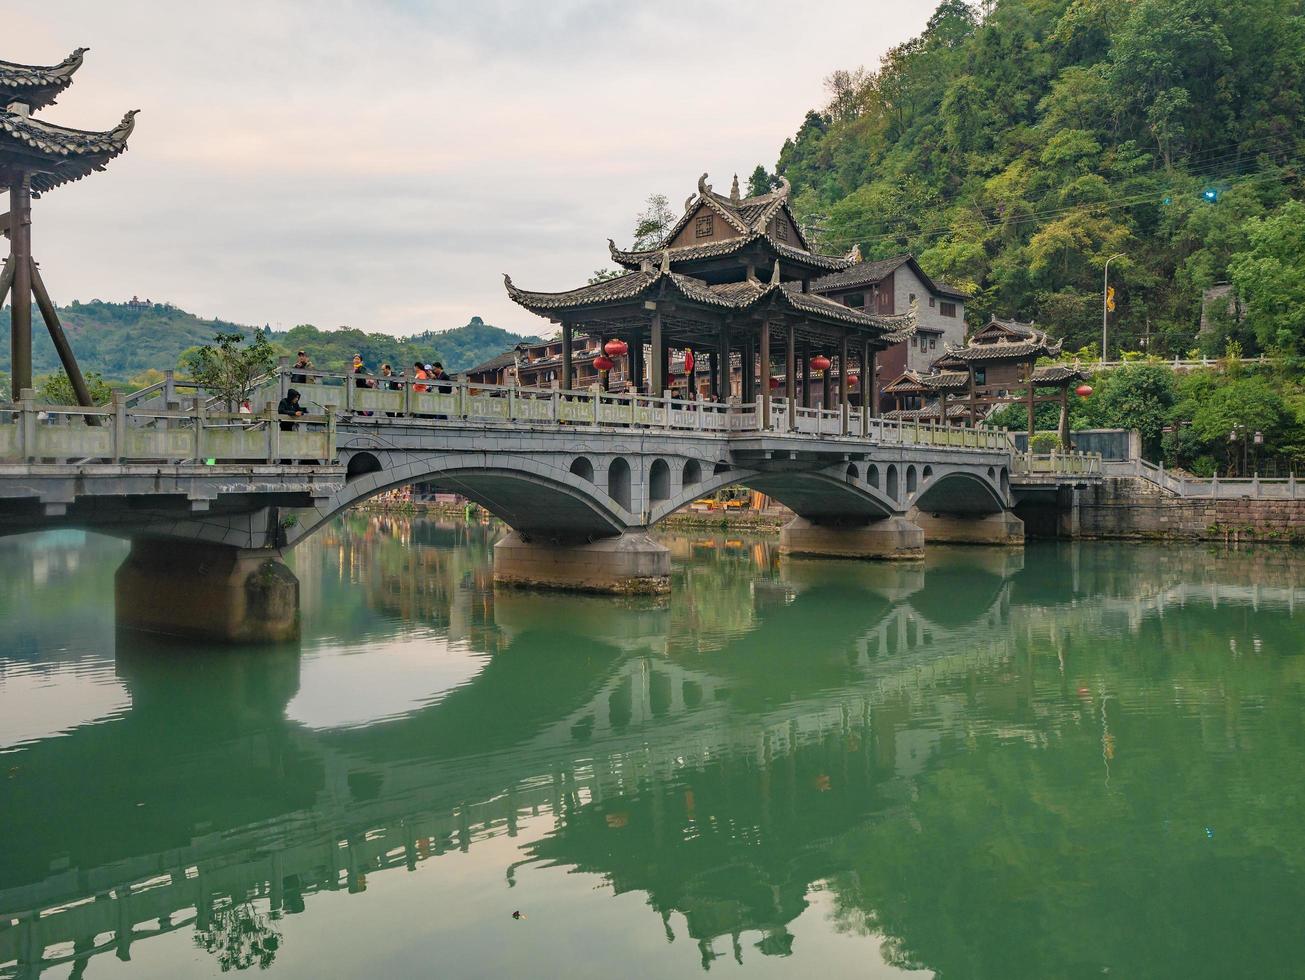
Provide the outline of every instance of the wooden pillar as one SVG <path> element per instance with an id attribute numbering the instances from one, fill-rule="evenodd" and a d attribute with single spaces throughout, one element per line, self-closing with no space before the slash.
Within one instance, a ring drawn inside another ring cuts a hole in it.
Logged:
<path id="1" fill-rule="evenodd" d="M 644 383 L 644 344 L 641 334 L 636 334 L 630 345 L 629 362 L 632 383 L 636 392 L 642 392 Z"/>
<path id="2" fill-rule="evenodd" d="M 966 366 L 969 373 L 969 420 L 971 428 L 977 427 L 977 399 L 974 368 L 972 364 L 967 364 Z"/>
<path id="3" fill-rule="evenodd" d="M 561 386 L 563 390 L 571 390 L 573 386 L 573 366 L 572 353 L 573 331 L 572 325 L 565 321 L 562 325 L 562 373 Z"/>
<path id="4" fill-rule="evenodd" d="M 868 366 L 866 372 L 869 377 L 868 381 L 870 394 L 870 410 L 872 415 L 877 418 L 881 415 L 880 404 L 880 389 L 877 374 L 877 352 L 867 345 L 868 356 L 867 361 Z"/>
<path id="5" fill-rule="evenodd" d="M 939 420 L 940 424 L 946 424 L 947 420 L 947 391 L 943 389 L 939 391 Z"/>
<path id="6" fill-rule="evenodd" d="M 875 392 L 874 369 L 874 353 L 869 340 L 863 340 L 860 361 L 861 379 L 861 433 L 863 437 L 868 437 L 869 431 L 869 420 L 874 407 L 873 403 L 876 399 Z"/>
<path id="7" fill-rule="evenodd" d="M 850 389 L 848 378 L 850 362 L 849 353 L 849 341 L 847 331 L 844 329 L 840 342 L 840 397 L 842 416 L 842 434 L 847 436 L 850 432 L 850 412 L 851 408 Z"/>
<path id="8" fill-rule="evenodd" d="M 770 343 L 771 331 L 771 324 L 769 319 L 764 319 L 761 324 L 760 337 L 760 379 L 761 425 L 764 430 L 768 430 L 770 426 L 770 401 L 771 351 Z"/>
<path id="9" fill-rule="evenodd" d="M 796 429 L 796 341 L 794 325 L 790 322 L 787 328 L 786 361 L 786 392 L 788 423 L 789 431 Z"/>
<path id="10" fill-rule="evenodd" d="M 667 376 L 666 370 L 665 347 L 663 342 L 661 313 L 658 311 L 653 314 L 651 321 L 650 345 L 653 362 L 651 376 L 651 394 L 655 397 L 660 397 L 665 389 Z"/>
<path id="11" fill-rule="evenodd" d="M 10 179 L 10 260 L 13 267 L 13 278 L 11 298 L 11 377 L 12 401 L 17 404 L 23 390 L 32 388 L 31 274 L 30 205 L 30 176 L 25 173 Z"/>
<path id="12" fill-rule="evenodd" d="M 809 343 L 803 345 L 801 370 L 802 384 L 802 406 L 805 408 L 811 408 L 810 366 L 811 352 Z"/>
<path id="13" fill-rule="evenodd" d="M 1035 400 L 1035 386 L 1033 380 L 1034 362 L 1030 361 L 1027 367 L 1027 398 L 1028 420 L 1028 434 L 1030 441 L 1030 451 L 1033 447 L 1031 442 L 1036 430 L 1036 424 L 1035 413 L 1036 409 Z"/>
<path id="14" fill-rule="evenodd" d="M 746 403 L 752 403 L 756 402 L 755 355 L 755 346 L 751 336 L 743 338 L 741 357 L 742 383 L 742 400 Z"/>
<path id="15" fill-rule="evenodd" d="M 728 401 L 732 394 L 732 383 L 730 357 L 730 329 L 728 324 L 722 323 L 720 333 L 718 349 L 720 364 L 720 395 L 722 401 Z"/>
<path id="16" fill-rule="evenodd" d="M 822 399 L 821 408 L 825 411 L 831 410 L 832 394 L 832 363 L 831 367 L 826 369 L 823 373 L 822 386 Z"/>
<path id="17" fill-rule="evenodd" d="M 1059 431 L 1062 451 L 1068 452 L 1071 448 L 1070 443 L 1068 411 L 1068 399 L 1069 383 L 1068 381 L 1061 387 L 1060 401 Z"/>

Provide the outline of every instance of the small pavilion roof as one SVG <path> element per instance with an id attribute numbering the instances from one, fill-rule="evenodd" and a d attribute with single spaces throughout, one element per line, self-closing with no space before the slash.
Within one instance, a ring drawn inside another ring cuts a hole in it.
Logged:
<path id="1" fill-rule="evenodd" d="M 1059 385 L 1085 380 L 1087 375 L 1077 367 L 1066 365 L 1045 365 L 1034 369 L 1033 376 L 1034 384 Z"/>
<path id="2" fill-rule="evenodd" d="M 1025 361 L 1042 357 L 1058 357 L 1062 348 L 1062 343 L 1049 338 L 1047 334 L 1034 326 L 1016 321 L 1006 321 L 994 318 L 972 336 L 968 344 L 962 347 L 946 347 L 946 353 L 935 362 L 935 366 L 955 366 L 975 362 L 1006 361 Z"/>
<path id="3" fill-rule="evenodd" d="M 479 374 L 491 371 L 498 371 L 504 368 L 515 365 L 519 352 L 519 347 L 514 347 L 478 365 L 467 369 L 462 374 L 467 375 Z"/>
<path id="4" fill-rule="evenodd" d="M 86 48 L 78 48 L 58 65 L 50 66 L 29 66 L 0 60 L 0 109 L 16 102 L 25 104 L 32 110 L 43 108 L 54 103 L 59 95 L 72 83 L 74 74 L 81 66 Z"/>
<path id="5" fill-rule="evenodd" d="M 23 113 L 0 109 L 0 162 L 11 162 L 18 168 L 32 173 L 31 182 L 33 191 L 38 194 L 70 181 L 78 180 L 94 171 L 104 169 L 106 163 L 126 150 L 138 110 L 129 111 L 114 129 L 104 132 L 88 131 L 68 128 L 35 119 Z M 0 165 L 0 181 L 4 181 L 3 169 Z M 8 184 L 0 183 L 0 190 Z"/>
<path id="6" fill-rule="evenodd" d="M 969 299 L 969 295 L 963 291 L 927 276 L 912 254 L 903 254 L 885 259 L 857 261 L 853 264 L 845 261 L 843 269 L 815 280 L 811 285 L 814 292 L 830 292 L 877 284 L 903 265 L 908 265 L 916 275 L 935 295 L 964 301 Z"/>
<path id="7" fill-rule="evenodd" d="M 755 279 L 713 285 L 699 279 L 671 271 L 669 258 L 664 252 L 662 266 L 657 272 L 646 268 L 572 290 L 556 293 L 521 290 L 505 274 L 505 284 L 510 298 L 527 309 L 543 315 L 628 302 L 668 290 L 691 302 L 727 310 L 745 312 L 773 299 L 792 311 L 869 329 L 891 344 L 914 335 L 917 314 L 914 308 L 909 313 L 895 316 L 882 316 L 855 309 L 821 296 L 801 292 L 792 285 L 780 283 L 774 276 L 767 284 Z"/>
<path id="8" fill-rule="evenodd" d="M 939 419 L 939 405 L 935 402 L 918 409 L 899 409 L 890 411 L 883 414 L 883 418 L 895 421 L 935 421 Z M 969 416 L 969 408 L 965 402 L 953 402 L 948 405 L 947 414 L 948 419 L 955 419 Z"/>
<path id="9" fill-rule="evenodd" d="M 756 243 L 764 243 L 775 255 L 819 269 L 840 269 L 847 265 L 847 259 L 823 255 L 807 251 L 779 241 L 764 230 L 729 238 L 665 249 L 660 248 L 636 251 L 619 249 L 609 238 L 609 251 L 614 262 L 629 269 L 637 268 L 645 261 L 658 261 L 663 252 L 668 252 L 673 267 L 686 262 L 735 254 Z"/>
<path id="10" fill-rule="evenodd" d="M 943 391 L 958 391 L 968 389 L 969 372 L 944 372 L 932 374 L 922 374 L 907 369 L 896 378 L 884 385 L 881 390 L 884 394 L 933 394 Z"/>

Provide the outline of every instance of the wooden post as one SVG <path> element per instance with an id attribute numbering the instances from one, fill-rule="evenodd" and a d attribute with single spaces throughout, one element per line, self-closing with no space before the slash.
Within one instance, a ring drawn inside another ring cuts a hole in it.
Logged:
<path id="1" fill-rule="evenodd" d="M 573 385 L 572 338 L 572 327 L 570 323 L 564 322 L 562 326 L 562 389 L 570 391 Z"/>
<path id="2" fill-rule="evenodd" d="M 1030 449 L 1032 446 L 1032 440 L 1036 430 L 1035 405 L 1035 386 L 1033 381 L 1034 361 L 1029 361 L 1027 369 L 1027 397 L 1028 419 L 1028 434 L 1030 441 Z"/>
<path id="3" fill-rule="evenodd" d="M 653 394 L 660 395 L 666 387 L 667 378 L 666 367 L 665 348 L 663 338 L 662 320 L 660 311 L 655 311 L 651 319 L 650 344 L 653 361 L 651 376 L 651 390 Z"/>
<path id="4" fill-rule="evenodd" d="M 59 320 L 54 306 L 46 290 L 35 262 L 29 259 L 30 271 L 30 287 L 35 296 L 38 306 L 64 369 L 78 400 L 78 404 L 83 407 L 91 407 L 93 403 L 87 386 Z"/>
<path id="5" fill-rule="evenodd" d="M 0 268 L 0 309 L 4 304 L 9 290 L 12 285 L 14 272 L 14 264 L 12 258 L 7 257 L 2 268 Z"/>
<path id="6" fill-rule="evenodd" d="M 728 323 L 722 323 L 721 328 L 718 348 L 720 361 L 721 381 L 720 400 L 728 403 L 733 393 L 730 358 L 730 329 Z"/>
<path id="7" fill-rule="evenodd" d="M 864 439 L 869 437 L 869 418 L 874 407 L 872 403 L 876 396 L 876 387 L 874 381 L 874 352 L 868 339 L 863 341 L 860 363 L 861 371 L 861 400 L 862 404 L 861 423 L 861 433 Z"/>
<path id="8" fill-rule="evenodd" d="M 810 409 L 811 405 L 810 364 L 811 354 L 810 343 L 803 345 L 801 361 L 802 407 Z"/>
<path id="9" fill-rule="evenodd" d="M 32 388 L 31 278 L 30 203 L 30 175 L 23 173 L 10 178 L 10 258 L 13 268 L 13 277 L 11 301 L 11 389 L 13 401 L 18 401 L 23 390 Z"/>
<path id="10" fill-rule="evenodd" d="M 789 431 L 796 431 L 796 347 L 795 326 L 790 322 L 787 328 L 786 363 L 786 391 L 788 426 Z"/>
<path id="11" fill-rule="evenodd" d="M 112 394 L 112 407 L 114 411 L 112 437 L 112 458 L 115 463 L 122 462 L 126 455 L 127 429 L 127 422 L 125 398 L 121 391 L 115 390 Z"/>
<path id="12" fill-rule="evenodd" d="M 822 412 L 831 410 L 832 394 L 832 363 L 831 367 L 824 370 L 822 380 L 822 397 L 821 408 Z"/>
<path id="13" fill-rule="evenodd" d="M 641 335 L 636 335 L 630 343 L 630 348 L 628 356 L 628 362 L 630 370 L 630 379 L 636 393 L 642 392 L 644 384 L 644 371 L 643 343 Z"/>
<path id="14" fill-rule="evenodd" d="M 967 364 L 969 388 L 969 403 L 970 427 L 975 427 L 977 424 L 977 412 L 975 374 L 975 370 L 973 364 Z"/>
<path id="15" fill-rule="evenodd" d="M 760 381 L 761 427 L 763 431 L 768 431 L 770 427 L 770 382 L 771 372 L 770 323 L 769 319 L 762 319 L 760 334 Z"/>
<path id="16" fill-rule="evenodd" d="M 1070 451 L 1070 441 L 1068 411 L 1068 397 L 1069 383 L 1067 380 L 1061 390 L 1060 399 L 1059 432 L 1062 450 Z"/>
<path id="17" fill-rule="evenodd" d="M 742 400 L 746 403 L 755 403 L 756 399 L 755 354 L 755 346 L 751 337 L 745 337 L 742 344 L 741 366 L 742 374 Z"/>
<path id="18" fill-rule="evenodd" d="M 200 396 L 195 396 L 192 401 L 194 416 L 194 426 L 193 457 L 196 463 L 202 463 L 206 456 L 204 449 L 204 431 L 205 399 Z"/>
<path id="19" fill-rule="evenodd" d="M 845 436 L 850 435 L 850 386 L 848 382 L 849 366 L 849 342 L 848 335 L 845 328 L 840 341 L 840 391 L 841 413 L 841 434 Z"/>

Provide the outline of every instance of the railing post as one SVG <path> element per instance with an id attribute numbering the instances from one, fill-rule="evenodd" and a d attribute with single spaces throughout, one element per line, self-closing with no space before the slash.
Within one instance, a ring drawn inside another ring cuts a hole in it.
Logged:
<path id="1" fill-rule="evenodd" d="M 28 388 L 21 390 L 17 406 L 18 412 L 20 455 L 31 462 L 38 458 L 37 447 L 37 414 L 35 406 L 35 390 Z"/>
<path id="2" fill-rule="evenodd" d="M 595 426 L 599 425 L 600 409 L 600 390 L 596 387 L 591 387 L 592 409 L 592 421 Z"/>
<path id="3" fill-rule="evenodd" d="M 266 462 L 270 464 L 277 463 L 281 457 L 280 448 L 280 429 L 278 417 L 274 408 L 270 406 L 265 411 L 267 434 L 267 445 Z"/>
<path id="4" fill-rule="evenodd" d="M 114 412 L 112 430 L 112 458 L 115 463 L 122 462 L 125 456 L 127 439 L 126 432 L 127 426 L 126 407 L 123 393 L 115 389 L 111 396 L 111 406 Z"/>
<path id="5" fill-rule="evenodd" d="M 174 370 L 170 369 L 164 372 L 164 384 L 163 391 L 164 409 L 170 409 L 173 407 L 176 398 L 175 385 L 175 374 Z"/>
<path id="6" fill-rule="evenodd" d="M 558 425 L 561 421 L 560 414 L 560 394 L 559 389 L 555 388 L 550 391 L 551 418 L 553 423 Z"/>
<path id="7" fill-rule="evenodd" d="M 413 413 L 412 403 L 413 387 L 413 381 L 407 380 L 402 384 L 403 400 L 403 406 L 402 410 L 404 415 L 410 417 Z"/>
<path id="8" fill-rule="evenodd" d="M 353 390 L 353 379 L 346 373 L 344 383 L 344 408 L 346 412 L 352 412 Z"/>
<path id="9" fill-rule="evenodd" d="M 287 371 L 290 361 L 289 356 L 282 356 L 278 358 L 277 373 L 277 388 L 280 400 L 286 398 L 289 386 L 289 378 Z"/>
<path id="10" fill-rule="evenodd" d="M 204 439 L 205 399 L 201 396 L 196 395 L 192 400 L 194 415 L 194 426 L 193 457 L 196 463 L 202 463 L 207 457 L 205 452 Z"/>
<path id="11" fill-rule="evenodd" d="M 665 389 L 662 394 L 662 399 L 664 411 L 664 428 L 670 430 L 672 422 L 671 406 L 672 396 L 671 390 Z"/>
<path id="12" fill-rule="evenodd" d="M 336 438 L 336 417 L 335 406 L 327 405 L 323 407 L 327 415 L 326 440 L 326 452 L 321 458 L 328 464 L 333 462 L 338 458 Z"/>

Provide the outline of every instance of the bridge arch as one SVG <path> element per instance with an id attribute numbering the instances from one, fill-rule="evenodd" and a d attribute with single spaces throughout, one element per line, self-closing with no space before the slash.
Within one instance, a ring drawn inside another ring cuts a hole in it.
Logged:
<path id="1" fill-rule="evenodd" d="M 663 458 L 657 458 L 650 464 L 648 479 L 649 503 L 653 504 L 670 499 L 671 495 L 671 480 L 669 464 Z"/>
<path id="2" fill-rule="evenodd" d="M 886 471 L 886 493 L 889 498 L 896 501 L 899 495 L 899 489 L 898 470 L 896 464 L 889 464 Z"/>
<path id="3" fill-rule="evenodd" d="M 592 461 L 587 456 L 577 456 L 572 462 L 569 469 L 571 473 L 591 483 L 594 483 L 595 471 Z"/>
<path id="4" fill-rule="evenodd" d="M 930 482 L 915 500 L 915 504 L 922 512 L 960 514 L 989 514 L 1004 511 L 1007 494 L 980 475 L 967 471 L 958 470 L 943 474 Z"/>
<path id="5" fill-rule="evenodd" d="M 700 462 L 695 459 L 691 458 L 685 461 L 682 473 L 682 486 L 686 488 L 699 484 L 702 480 L 702 467 Z"/>
<path id="6" fill-rule="evenodd" d="M 608 467 L 607 482 L 608 496 L 627 512 L 631 510 L 631 471 L 628 461 L 623 457 L 618 456 L 613 458 Z"/>
<path id="7" fill-rule="evenodd" d="M 454 454 L 422 454 L 419 458 L 405 452 L 372 449 L 348 454 L 345 473 L 355 473 L 335 495 L 313 508 L 293 512 L 296 519 L 285 530 L 284 546 L 292 547 L 344 510 L 381 493 L 413 483 L 427 482 L 469 498 L 528 538 L 588 540 L 620 534 L 636 520 L 624 504 L 596 491 L 593 481 L 560 461 L 553 467 L 525 457 L 505 456 L 497 459 L 482 453 Z M 616 457 L 609 468 L 619 476 L 622 465 L 625 471 L 624 493 L 629 499 L 629 465 L 623 457 Z M 361 463 L 351 466 L 356 457 L 364 457 Z"/>

